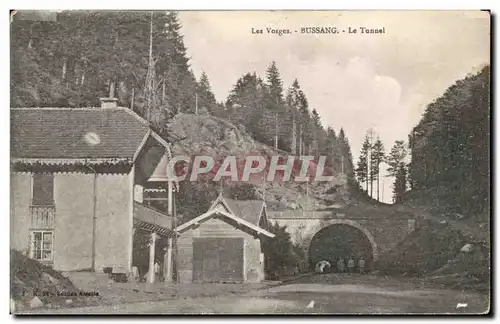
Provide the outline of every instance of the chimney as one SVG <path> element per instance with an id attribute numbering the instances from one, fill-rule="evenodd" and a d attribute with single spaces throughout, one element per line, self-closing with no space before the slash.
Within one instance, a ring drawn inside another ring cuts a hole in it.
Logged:
<path id="1" fill-rule="evenodd" d="M 116 98 L 112 98 L 106 97 L 104 98 L 100 98 L 101 106 L 101 108 L 105 109 L 108 108 L 116 108 L 117 106 L 118 99 Z"/>

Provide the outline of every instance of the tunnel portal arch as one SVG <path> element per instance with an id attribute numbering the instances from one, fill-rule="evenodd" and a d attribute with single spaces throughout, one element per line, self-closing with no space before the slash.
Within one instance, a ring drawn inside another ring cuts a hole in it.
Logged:
<path id="1" fill-rule="evenodd" d="M 311 234 L 306 240 L 304 246 L 307 252 L 308 260 L 310 256 L 309 254 L 311 247 L 312 242 L 313 244 L 313 239 L 325 229 L 333 227 L 337 225 L 346 225 L 351 227 L 357 230 L 363 234 L 369 243 L 371 248 L 371 254 L 373 264 L 378 260 L 379 254 L 379 250 L 376 242 L 374 237 L 370 231 L 365 227 L 356 221 L 344 219 L 334 219 L 327 222 L 323 222 L 316 227 L 310 232 Z"/>

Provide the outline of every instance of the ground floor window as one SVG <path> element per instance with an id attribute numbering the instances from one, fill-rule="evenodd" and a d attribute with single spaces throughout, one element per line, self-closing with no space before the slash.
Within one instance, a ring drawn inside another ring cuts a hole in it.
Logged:
<path id="1" fill-rule="evenodd" d="M 44 261 L 52 261 L 53 253 L 53 231 L 31 231 L 31 252 L 30 254 L 33 259 Z"/>

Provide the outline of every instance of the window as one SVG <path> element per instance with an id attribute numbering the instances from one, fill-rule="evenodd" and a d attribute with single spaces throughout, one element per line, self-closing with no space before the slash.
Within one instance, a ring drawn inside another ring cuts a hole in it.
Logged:
<path id="1" fill-rule="evenodd" d="M 34 259 L 44 261 L 52 261 L 53 251 L 53 231 L 33 231 L 31 234 L 31 257 Z"/>
<path id="2" fill-rule="evenodd" d="M 54 205 L 54 179 L 53 174 L 45 174 L 35 173 L 33 176 L 33 184 L 32 201 L 32 205 L 39 206 L 50 206 Z"/>

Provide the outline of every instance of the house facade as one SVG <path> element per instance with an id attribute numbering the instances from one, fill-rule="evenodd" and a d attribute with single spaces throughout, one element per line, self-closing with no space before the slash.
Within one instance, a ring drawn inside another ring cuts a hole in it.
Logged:
<path id="1" fill-rule="evenodd" d="M 227 283 L 258 282 L 264 279 L 264 255 L 262 251 L 262 240 L 267 237 L 272 239 L 274 235 L 266 230 L 267 224 L 266 207 L 263 201 L 239 201 L 225 198 L 220 195 L 207 212 L 177 227 L 175 231 L 178 236 L 177 240 L 178 250 L 178 260 L 177 269 L 179 282 L 183 283 L 200 282 L 223 282 Z"/>
<path id="2" fill-rule="evenodd" d="M 11 248 L 22 251 L 31 257 L 62 271 L 89 270 L 99 272 L 111 267 L 112 272 L 131 274 L 134 265 L 135 248 L 134 239 L 140 234 L 150 236 L 149 256 L 147 268 L 151 269 L 152 263 L 165 259 L 157 256 L 157 244 L 165 245 L 161 251 L 166 251 L 170 248 L 167 243 L 172 234 L 171 219 L 165 212 L 146 206 L 143 201 L 144 189 L 160 160 L 171 153 L 168 143 L 150 129 L 147 122 L 129 109 L 116 106 L 116 99 L 105 100 L 100 108 L 11 108 Z"/>

